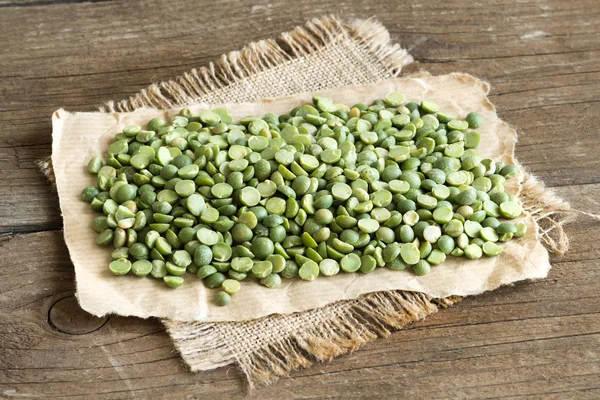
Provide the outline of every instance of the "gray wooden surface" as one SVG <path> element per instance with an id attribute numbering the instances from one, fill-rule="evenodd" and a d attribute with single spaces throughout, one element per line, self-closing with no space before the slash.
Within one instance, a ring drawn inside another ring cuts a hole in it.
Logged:
<path id="1" fill-rule="evenodd" d="M 81 312 L 74 300 L 73 270 L 62 237 L 58 200 L 33 162 L 51 153 L 50 115 L 55 109 L 92 110 L 107 100 L 125 98 L 152 82 L 168 79 L 252 41 L 274 36 L 316 16 L 332 13 L 346 17 L 375 16 L 389 29 L 394 39 L 406 46 L 418 62 L 412 68 L 423 68 L 435 74 L 462 70 L 487 80 L 492 84 L 491 97 L 501 117 L 517 129 L 521 137 L 516 151 L 520 161 L 577 208 L 600 213 L 600 141 L 598 117 L 600 98 L 600 2 L 594 0 L 480 1 L 437 0 L 404 2 L 382 1 L 221 1 L 217 2 L 155 1 L 0 0 L 0 251 L 0 398 L 9 398 L 262 398 L 563 398 L 587 399 L 600 398 L 600 293 L 598 225 L 582 218 L 567 227 L 572 249 L 566 256 L 552 258 L 554 267 L 548 279 L 533 283 L 524 283 L 468 299 L 389 338 L 372 342 L 356 353 L 297 372 L 271 386 L 248 393 L 235 367 L 197 374 L 188 373 L 158 321 L 116 317 L 99 320 Z"/>

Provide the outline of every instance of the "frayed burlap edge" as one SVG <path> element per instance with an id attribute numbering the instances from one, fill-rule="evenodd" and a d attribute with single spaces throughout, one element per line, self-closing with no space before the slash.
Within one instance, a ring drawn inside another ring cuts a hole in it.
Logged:
<path id="1" fill-rule="evenodd" d="M 326 361 L 342 354 L 353 352 L 370 340 L 387 336 L 392 332 L 462 300 L 457 296 L 439 299 L 417 292 L 389 291 L 368 294 L 354 300 L 336 302 L 321 309 L 286 315 L 275 315 L 248 322 L 216 323 L 184 323 L 176 321 L 163 320 L 180 354 L 193 371 L 206 370 L 237 363 L 247 378 L 250 386 L 269 383 L 297 368 L 310 366 L 314 361 Z M 108 103 L 99 109 L 103 112 L 123 112 L 142 107 L 171 108 L 194 103 L 211 91 L 225 89 L 231 84 L 290 61 L 323 49 L 333 42 L 351 39 L 363 46 L 387 68 L 391 76 L 398 76 L 401 68 L 412 61 L 412 57 L 396 44 L 391 44 L 387 30 L 375 20 L 357 20 L 346 24 L 331 16 L 310 21 L 304 26 L 282 34 L 278 40 L 269 39 L 250 44 L 241 50 L 224 55 L 216 62 L 184 74 L 179 78 L 152 85 L 126 100 Z M 521 195 L 526 210 L 532 213 L 539 226 L 538 236 L 549 250 L 561 254 L 568 249 L 568 239 L 562 228 L 563 224 L 572 220 L 577 212 L 547 189 L 530 174 L 525 173 Z M 301 328 L 273 340 L 266 345 L 244 352 L 232 351 L 227 332 L 254 324 L 280 324 L 282 319 L 305 318 L 313 321 L 320 312 L 319 324 L 303 324 Z M 47 158 L 38 162 L 40 170 L 54 183 L 51 161 Z"/>
<path id="2" fill-rule="evenodd" d="M 461 300 L 456 296 L 437 299 L 422 293 L 402 291 L 387 291 L 368 294 L 354 300 L 337 302 L 322 308 L 288 315 L 275 315 L 245 322 L 190 323 L 168 320 L 162 320 L 173 340 L 177 349 L 193 371 L 201 371 L 236 363 L 244 374 L 251 388 L 257 384 L 269 384 L 299 368 L 307 368 L 315 362 L 329 361 L 338 356 L 354 352 L 369 341 L 381 337 L 386 337 L 393 331 L 398 330 L 415 321 L 421 320 L 443 308 L 446 308 Z M 230 346 L 228 332 L 242 330 L 250 332 L 267 327 L 276 319 L 279 326 L 303 326 L 272 340 L 268 344 L 255 346 L 256 350 L 242 352 Z"/>
<path id="3" fill-rule="evenodd" d="M 569 204 L 554 193 L 554 191 L 548 188 L 533 175 L 525 171 L 521 192 L 519 193 L 524 209 L 531 214 L 538 225 L 538 236 L 546 248 L 550 251 L 556 254 L 562 255 L 566 253 L 569 247 L 569 240 L 563 228 L 564 224 L 574 221 L 578 215 L 582 215 L 595 220 L 600 220 L 600 215 L 578 210 L 572 209 Z"/>

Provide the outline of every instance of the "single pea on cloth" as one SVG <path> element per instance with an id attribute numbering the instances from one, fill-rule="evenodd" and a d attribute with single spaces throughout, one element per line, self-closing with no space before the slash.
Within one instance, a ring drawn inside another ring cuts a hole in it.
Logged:
<path id="1" fill-rule="evenodd" d="M 95 315 L 117 314 L 125 316 L 158 317 L 182 321 L 245 321 L 273 314 L 286 314 L 319 308 L 338 301 L 352 299 L 368 293 L 393 290 L 419 292 L 439 298 L 455 295 L 462 296 L 477 294 L 519 281 L 546 277 L 550 268 L 548 253 L 540 241 L 538 227 L 525 202 L 522 218 L 529 228 L 524 237 L 501 243 L 503 251 L 500 255 L 472 260 L 465 257 L 450 257 L 425 276 L 417 276 L 410 270 L 394 271 L 381 267 L 368 274 L 357 273 L 322 276 L 309 282 L 298 279 L 285 279 L 279 288 L 267 288 L 254 281 L 243 282 L 242 287 L 227 307 L 218 307 L 214 302 L 217 290 L 207 288 L 195 275 L 187 274 L 183 285 L 176 289 L 169 288 L 160 280 L 132 275 L 116 276 L 109 270 L 112 249 L 96 245 L 96 232 L 90 227 L 97 214 L 81 198 L 82 189 L 96 183 L 96 177 L 87 172 L 87 162 L 94 156 L 104 157 L 115 135 L 129 125 L 145 125 L 151 118 L 160 117 L 170 120 L 180 109 L 164 110 L 141 108 L 132 112 L 86 113 L 70 113 L 62 109 L 54 112 L 52 159 L 63 218 L 65 239 L 76 273 L 77 297 L 83 309 Z M 261 116 L 267 113 L 283 114 L 300 105 L 310 103 L 314 95 L 329 97 L 336 103 L 350 104 L 367 103 L 384 98 L 389 92 L 401 92 L 411 101 L 431 100 L 439 105 L 440 110 L 463 119 L 473 110 L 483 117 L 483 125 L 477 131 L 482 135 L 478 150 L 481 156 L 508 163 L 519 164 L 513 157 L 517 133 L 497 117 L 494 106 L 487 100 L 488 85 L 467 74 L 451 74 L 439 76 L 422 75 L 387 80 L 368 85 L 350 86 L 257 101 L 248 103 L 210 104 L 201 103 L 188 106 L 193 113 L 218 107 L 227 109 L 235 121 L 247 116 Z M 519 167 L 519 175 L 506 182 L 506 192 L 517 195 L 522 194 L 525 175 Z"/>

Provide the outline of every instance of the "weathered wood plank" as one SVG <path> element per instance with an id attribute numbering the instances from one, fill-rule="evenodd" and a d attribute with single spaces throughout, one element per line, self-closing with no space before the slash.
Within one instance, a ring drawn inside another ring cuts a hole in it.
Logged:
<path id="1" fill-rule="evenodd" d="M 492 83 L 491 97 L 501 117 L 517 129 L 521 137 L 516 151 L 520 161 L 576 207 L 600 214 L 600 150 L 596 111 L 600 96 L 600 3 L 590 0 L 566 2 L 560 0 L 471 2 L 456 0 L 400 5 L 387 1 L 330 3 L 313 0 L 299 2 L 227 1 L 199 5 L 188 0 L 166 2 L 41 0 L 0 1 L 0 94 L 0 227 L 0 233 L 30 232 L 61 228 L 58 200 L 32 162 L 51 153 L 50 113 L 56 109 L 91 110 L 106 101 L 126 97 L 151 83 L 166 79 L 216 59 L 219 55 L 239 48 L 248 42 L 272 37 L 318 15 L 342 12 L 347 17 L 375 15 L 418 60 L 412 69 L 422 68 L 436 74 L 464 70 Z M 459 304 L 386 339 L 373 342 L 357 353 L 298 372 L 272 386 L 249 394 L 253 398 L 514 398 L 600 398 L 600 359 L 595 349 L 600 345 L 600 326 L 598 225 L 583 218 L 566 228 L 571 240 L 571 252 L 553 259 L 554 267 L 548 280 L 520 284 L 464 300 Z M 86 320 L 86 334 L 67 334 L 69 320 L 49 324 L 51 306 L 73 294 L 73 272 L 60 231 L 0 237 L 0 369 L 0 397 L 147 398 L 245 398 L 239 371 L 229 368 L 193 375 L 186 370 L 157 320 L 111 317 L 106 321 Z"/>

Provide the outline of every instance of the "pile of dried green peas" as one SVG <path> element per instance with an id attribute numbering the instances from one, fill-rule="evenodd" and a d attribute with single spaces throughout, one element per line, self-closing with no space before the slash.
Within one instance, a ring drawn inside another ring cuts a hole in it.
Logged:
<path id="1" fill-rule="evenodd" d="M 369 273 L 380 267 L 403 271 L 409 265 L 416 275 L 424 275 L 451 255 L 474 259 L 501 254 L 502 248 L 497 243 L 523 236 L 527 228 L 523 222 L 500 221 L 519 217 L 523 211 L 518 198 L 504 191 L 504 181 L 519 174 L 516 166 L 481 158 L 475 149 L 479 145 L 482 117 L 473 111 L 462 120 L 441 112 L 433 101 L 406 102 L 403 94 L 394 92 L 368 106 L 360 103 L 350 107 L 323 97 L 313 97 L 313 104 L 294 108 L 289 114 L 245 118 L 236 123 L 224 108 L 193 114 L 185 108 L 168 123 L 162 118 L 151 119 L 145 128 L 135 125 L 125 127 L 108 149 L 108 159 L 91 158 L 87 171 L 97 175 L 97 185 L 84 188 L 81 198 L 102 214 L 93 221 L 97 245 L 114 246 L 110 271 L 116 275 L 152 275 L 174 288 L 183 284 L 185 273 L 195 274 L 210 288 L 221 288 L 215 299 L 218 305 L 229 304 L 241 281 L 253 277 L 269 288 L 280 287 L 281 279 L 299 277 L 310 282 L 320 275 L 331 276 L 341 271 Z"/>

